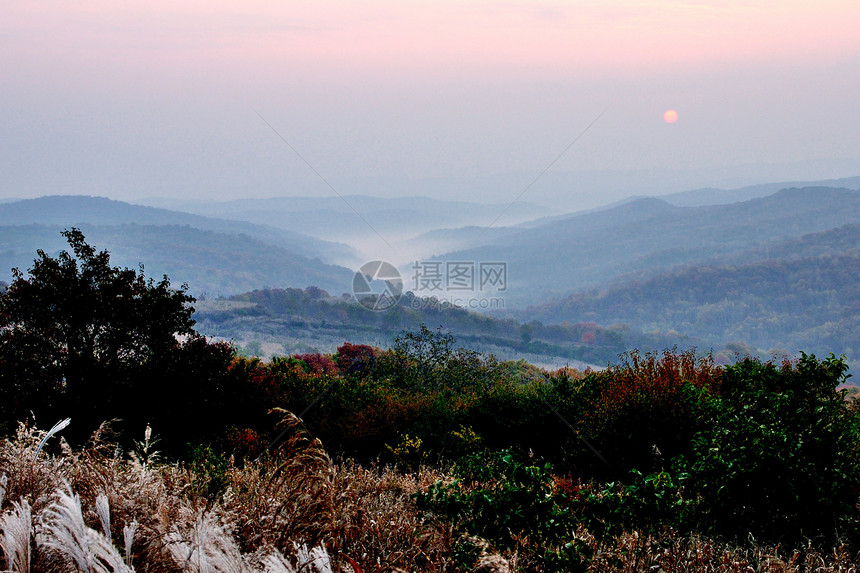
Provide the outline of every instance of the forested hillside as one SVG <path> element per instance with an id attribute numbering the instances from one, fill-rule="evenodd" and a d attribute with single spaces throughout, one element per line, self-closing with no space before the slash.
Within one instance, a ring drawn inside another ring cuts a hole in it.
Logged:
<path id="1" fill-rule="evenodd" d="M 202 230 L 187 226 L 126 224 L 113 226 L 81 224 L 80 228 L 96 244 L 109 250 L 117 263 L 134 269 L 145 260 L 147 273 L 153 276 L 169 275 L 180 284 L 186 282 L 195 295 L 230 294 L 264 286 L 319 284 L 336 292 L 350 289 L 352 272 L 345 268 L 326 264 L 277 246 L 259 241 L 248 236 Z M 0 226 L 0 277 L 9 280 L 12 268 L 27 269 L 32 262 L 37 247 L 54 254 L 64 247 L 60 232 L 66 227 L 58 226 Z"/>
<path id="2" fill-rule="evenodd" d="M 621 326 L 602 327 L 592 322 L 584 322 L 544 325 L 537 321 L 521 322 L 511 319 L 497 319 L 463 309 L 416 299 L 408 292 L 397 306 L 384 312 L 372 312 L 348 298 L 331 296 L 318 288 L 303 289 L 273 289 L 257 290 L 223 299 L 198 301 L 195 318 L 202 333 L 227 340 L 234 340 L 245 352 L 263 357 L 300 352 L 331 352 L 345 341 L 382 346 L 389 346 L 402 331 L 415 330 L 423 324 L 454 334 L 459 343 L 474 349 L 493 353 L 503 359 L 525 359 L 538 363 L 558 366 L 583 363 L 604 366 L 630 347 L 655 348 L 670 347 L 675 344 L 697 344 L 692 340 L 676 335 L 649 335 Z"/>
<path id="3" fill-rule="evenodd" d="M 547 321 L 574 320 L 607 323 L 621 322 L 645 331 L 672 330 L 719 343 L 744 342 L 757 349 L 792 354 L 801 349 L 820 353 L 825 352 L 845 353 L 854 364 L 860 359 L 860 282 L 860 226 L 854 225 L 784 243 L 766 251 L 771 256 L 782 256 L 756 263 L 697 266 L 636 281 L 623 282 L 605 289 L 585 291 L 529 309 L 523 315 Z M 765 253 L 750 253 L 749 258 L 753 259 Z M 734 256 L 733 261 L 743 260 L 743 256 Z"/>
<path id="4" fill-rule="evenodd" d="M 771 196 L 733 204 L 701 207 L 677 207 L 656 199 L 641 199 L 602 211 L 574 216 L 529 229 L 514 231 L 488 245 L 441 256 L 443 260 L 508 261 L 508 299 L 512 304 L 539 303 L 551 295 L 565 295 L 572 291 L 605 285 L 633 273 L 643 275 L 656 274 L 686 265 L 699 264 L 719 256 L 742 255 L 806 234 L 827 231 L 847 224 L 860 223 L 860 192 L 847 189 L 820 188 L 785 189 Z"/>

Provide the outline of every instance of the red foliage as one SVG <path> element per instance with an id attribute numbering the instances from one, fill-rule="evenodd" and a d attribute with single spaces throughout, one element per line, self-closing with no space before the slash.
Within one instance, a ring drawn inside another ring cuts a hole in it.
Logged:
<path id="1" fill-rule="evenodd" d="M 699 389 L 705 388 L 718 394 L 722 369 L 715 365 L 710 356 L 697 360 L 694 351 L 679 353 L 666 350 L 661 358 L 656 353 L 647 353 L 643 356 L 634 351 L 627 354 L 624 361 L 601 372 L 594 373 L 594 380 L 600 384 L 602 391 L 597 394 L 595 402 L 591 406 L 589 416 L 591 423 L 601 425 L 619 417 L 629 416 L 633 412 L 650 417 L 674 417 L 687 415 L 689 407 L 684 398 L 683 389 L 688 384 Z"/>
<path id="2" fill-rule="evenodd" d="M 335 375 L 340 373 L 338 366 L 331 356 L 317 353 L 311 354 L 294 354 L 292 357 L 303 362 L 307 365 L 309 373 L 316 374 L 330 374 Z"/>
<path id="3" fill-rule="evenodd" d="M 267 443 L 259 433 L 252 429 L 248 428 L 234 428 L 228 433 L 227 440 L 228 447 L 235 454 L 237 458 L 246 459 L 252 459 L 261 455 L 265 450 Z"/>
<path id="4" fill-rule="evenodd" d="M 245 380 L 253 389 L 261 391 L 268 395 L 274 395 L 280 384 L 280 379 L 266 366 L 256 359 L 248 359 L 236 357 L 230 367 L 230 370 L 234 377 Z"/>

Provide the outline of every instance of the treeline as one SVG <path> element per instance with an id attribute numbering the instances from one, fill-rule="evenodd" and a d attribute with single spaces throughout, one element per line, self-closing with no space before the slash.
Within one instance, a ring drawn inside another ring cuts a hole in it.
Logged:
<path id="1" fill-rule="evenodd" d="M 273 340 L 280 338 L 323 333 L 355 342 L 370 337 L 391 344 L 401 331 L 416 331 L 423 324 L 439 327 L 455 336 L 459 343 L 472 347 L 494 347 L 510 349 L 518 353 L 530 353 L 577 360 L 592 364 L 605 365 L 615 360 L 625 349 L 634 347 L 655 348 L 671 346 L 680 342 L 696 343 L 679 335 L 646 334 L 622 325 L 600 326 L 594 322 L 584 321 L 544 324 L 538 321 L 520 322 L 514 319 L 497 318 L 459 308 L 438 300 L 417 299 L 411 292 L 405 293 L 396 306 L 384 312 L 370 312 L 347 296 L 336 297 L 316 287 L 294 288 L 256 290 L 224 299 L 229 303 L 249 303 L 244 305 L 219 305 L 219 300 L 205 301 L 195 315 L 200 332 L 226 339 L 241 339 L 251 333 Z"/>

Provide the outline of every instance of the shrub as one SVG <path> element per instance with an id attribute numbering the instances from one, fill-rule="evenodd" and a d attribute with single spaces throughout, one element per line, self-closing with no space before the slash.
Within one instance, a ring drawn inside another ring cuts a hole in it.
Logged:
<path id="1" fill-rule="evenodd" d="M 662 355 L 632 351 L 622 356 L 622 361 L 600 372 L 590 373 L 581 383 L 579 397 L 586 403 L 582 410 L 581 431 L 609 463 L 611 468 L 595 462 L 594 456 L 582 458 L 596 475 L 613 479 L 624 479 L 630 470 L 635 469 L 647 473 L 660 471 L 675 457 L 690 454 L 692 437 L 703 423 L 696 405 L 704 392 L 719 392 L 722 370 L 714 365 L 711 356 L 697 358 L 694 351 L 681 352 L 666 350 Z"/>
<path id="2" fill-rule="evenodd" d="M 631 479 L 628 485 L 615 482 L 591 490 L 585 498 L 583 506 L 583 521 L 591 532 L 602 539 L 616 537 L 626 531 L 636 530 L 656 535 L 672 530 L 688 532 L 696 505 L 696 500 L 685 495 L 684 486 L 689 477 L 686 473 L 663 471 L 645 475 L 636 469 L 630 472 Z"/>
<path id="3" fill-rule="evenodd" d="M 419 507 L 443 517 L 454 524 L 455 529 L 466 534 L 455 549 L 462 559 L 476 559 L 480 553 L 474 539 L 486 539 L 495 549 L 508 551 L 518 548 L 521 559 L 529 569 L 568 571 L 582 567 L 588 552 L 584 543 L 576 537 L 577 520 L 566 496 L 556 491 L 551 465 L 517 459 L 509 450 L 490 454 L 477 454 L 464 457 L 458 463 L 455 469 L 456 480 L 450 483 L 440 481 L 431 485 L 425 493 L 418 493 L 414 496 Z M 475 566 L 474 562 L 460 564 L 466 567 Z"/>
<path id="4" fill-rule="evenodd" d="M 725 370 L 720 393 L 709 395 L 702 403 L 702 424 L 693 441 L 693 455 L 687 465 L 693 484 L 701 498 L 699 525 L 702 530 L 743 537 L 750 533 L 758 539 L 795 541 L 804 538 L 834 539 L 840 536 L 856 536 L 858 514 L 857 501 L 860 490 L 860 419 L 857 412 L 836 388 L 846 380 L 847 365 L 844 360 L 832 356 L 823 360 L 804 354 L 796 363 L 785 361 L 780 365 L 748 357 Z"/>

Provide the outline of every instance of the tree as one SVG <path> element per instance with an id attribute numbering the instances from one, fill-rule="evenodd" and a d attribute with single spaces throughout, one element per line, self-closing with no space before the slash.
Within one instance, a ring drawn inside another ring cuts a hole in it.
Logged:
<path id="1" fill-rule="evenodd" d="M 55 259 L 40 249 L 27 278 L 17 269 L 13 269 L 13 282 L 0 297 L 0 407 L 6 429 L 31 411 L 37 414 L 72 416 L 80 433 L 90 432 L 93 425 L 117 415 L 119 402 L 130 398 L 143 373 L 156 371 L 158 363 L 181 347 L 180 337 L 195 337 L 192 303 L 195 299 L 187 294 L 187 285 L 175 290 L 166 275 L 158 282 L 145 279 L 142 264 L 138 271 L 110 266 L 110 254 L 90 246 L 78 228 L 62 232 L 73 252 L 62 251 Z"/>

